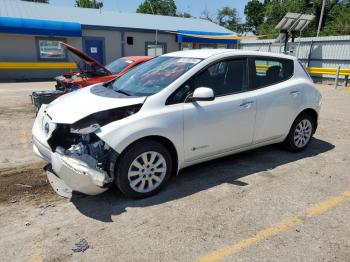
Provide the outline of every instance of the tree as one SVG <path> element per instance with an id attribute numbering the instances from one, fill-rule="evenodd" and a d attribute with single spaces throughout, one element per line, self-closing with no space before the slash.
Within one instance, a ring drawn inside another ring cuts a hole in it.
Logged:
<path id="1" fill-rule="evenodd" d="M 24 1 L 32 2 L 43 3 L 47 3 L 48 5 L 49 1 L 50 0 L 21 0 Z"/>
<path id="2" fill-rule="evenodd" d="M 231 8 L 227 6 L 217 10 L 216 15 L 213 15 L 206 7 L 202 12 L 200 18 L 220 25 L 232 31 L 238 32 L 239 33 L 243 33 L 245 29 L 245 25 L 240 23 L 241 21 L 240 17 L 239 17 L 236 9 L 235 8 Z"/>
<path id="3" fill-rule="evenodd" d="M 136 11 L 137 13 L 152 14 L 161 15 L 172 16 L 176 16 L 177 7 L 174 0 L 146 0 L 140 4 Z"/>
<path id="4" fill-rule="evenodd" d="M 180 12 L 182 11 L 178 12 L 177 12 L 176 16 L 184 18 L 192 18 L 192 15 L 190 13 L 186 12 Z"/>
<path id="5" fill-rule="evenodd" d="M 263 3 L 257 0 L 250 0 L 245 7 L 246 23 L 251 32 L 260 35 L 269 35 L 266 37 L 271 38 L 278 35 L 278 33 L 275 27 L 284 16 L 286 13 L 290 12 L 308 14 L 316 15 L 314 21 L 302 32 L 303 36 L 315 36 L 317 31 L 318 23 L 321 14 L 322 0 L 265 0 Z M 345 34 L 349 18 L 349 0 L 326 0 L 324 14 L 321 26 L 321 35 L 330 35 Z"/>
<path id="6" fill-rule="evenodd" d="M 341 7 L 339 6 L 343 5 L 345 6 L 347 1 L 335 0 L 326 0 L 326 3 L 324 11 L 323 19 L 321 25 L 321 31 L 322 31 L 326 24 L 332 22 L 332 20 L 336 19 L 336 17 L 331 17 L 330 14 L 334 8 Z M 322 5 L 322 0 L 318 0 L 314 2 L 313 11 L 314 16 L 315 14 L 315 19 L 316 23 L 314 23 L 314 30 L 317 31 L 318 24 L 319 18 L 320 20 Z"/>
<path id="7" fill-rule="evenodd" d="M 95 0 L 75 0 L 75 5 L 76 7 L 89 8 L 101 9 L 103 6 L 103 1 L 99 2 Z"/>
<path id="8" fill-rule="evenodd" d="M 245 7 L 244 9 L 244 13 L 246 17 L 246 27 L 247 27 L 256 35 L 257 31 L 258 26 L 264 22 L 265 12 L 264 4 L 262 3 L 258 0 L 253 0 L 249 2 L 248 2 Z"/>
<path id="9" fill-rule="evenodd" d="M 206 7 L 202 12 L 200 18 L 220 25 L 230 30 L 241 34 L 245 33 L 249 31 L 244 23 L 241 23 L 241 19 L 238 14 L 236 9 L 235 8 L 231 8 L 227 6 L 217 10 L 216 14 L 212 14 Z"/>
<path id="10" fill-rule="evenodd" d="M 329 13 L 329 22 L 325 24 L 323 31 L 321 31 L 321 35 L 349 35 L 350 33 L 350 2 L 349 0 L 348 4 L 338 5 L 335 7 Z"/>
<path id="11" fill-rule="evenodd" d="M 240 23 L 240 19 L 235 8 L 231 8 L 226 6 L 221 9 L 218 10 L 216 19 L 218 24 L 232 31 L 238 32 L 238 26 Z"/>
<path id="12" fill-rule="evenodd" d="M 211 22 L 216 22 L 215 20 L 215 16 L 211 14 L 209 10 L 208 11 L 207 7 L 201 12 L 200 19 L 202 19 L 207 20 Z"/>

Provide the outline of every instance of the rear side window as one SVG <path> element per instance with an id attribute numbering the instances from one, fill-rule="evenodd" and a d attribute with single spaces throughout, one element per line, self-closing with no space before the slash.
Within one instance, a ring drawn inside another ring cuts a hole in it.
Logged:
<path id="1" fill-rule="evenodd" d="M 253 70 L 253 74 L 255 72 L 255 83 L 256 88 L 259 88 L 275 84 L 284 81 L 288 79 L 293 75 L 294 69 L 294 62 L 288 59 L 262 58 L 256 58 L 254 62 L 255 66 L 255 70 Z"/>
<path id="2" fill-rule="evenodd" d="M 299 64 L 305 73 L 308 78 L 311 79 L 311 77 L 307 71 L 306 67 L 299 61 Z"/>

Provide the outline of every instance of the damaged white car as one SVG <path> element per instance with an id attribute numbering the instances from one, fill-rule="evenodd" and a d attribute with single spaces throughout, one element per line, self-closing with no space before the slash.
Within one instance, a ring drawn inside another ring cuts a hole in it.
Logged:
<path id="1" fill-rule="evenodd" d="M 48 105 L 41 106 L 33 127 L 33 141 L 34 151 L 41 157 L 50 163 L 47 170 L 49 180 L 55 190 L 62 195 L 69 196 L 75 191 L 92 195 L 102 193 L 114 182 L 126 196 L 138 198 L 149 196 L 159 191 L 173 174 L 177 174 L 180 169 L 198 163 L 230 154 L 274 143 L 283 143 L 291 151 L 300 151 L 307 147 L 316 128 L 321 102 L 321 95 L 314 87 L 313 83 L 301 64 L 294 58 L 289 56 L 258 52 L 233 50 L 194 50 L 167 54 L 154 59 L 130 71 L 113 82 L 95 85 L 64 95 Z"/>

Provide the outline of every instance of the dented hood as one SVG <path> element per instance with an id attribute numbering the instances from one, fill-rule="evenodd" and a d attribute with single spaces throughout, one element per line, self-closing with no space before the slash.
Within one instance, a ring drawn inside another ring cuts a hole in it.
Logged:
<path id="1" fill-rule="evenodd" d="M 54 123 L 72 124 L 81 119 L 92 114 L 106 110 L 124 107 L 137 104 L 141 104 L 145 101 L 146 97 L 130 97 L 116 92 L 109 88 L 104 87 L 102 84 L 98 84 L 75 91 L 64 95 L 58 98 L 51 103 L 49 105 L 46 110 L 47 113 Z"/>

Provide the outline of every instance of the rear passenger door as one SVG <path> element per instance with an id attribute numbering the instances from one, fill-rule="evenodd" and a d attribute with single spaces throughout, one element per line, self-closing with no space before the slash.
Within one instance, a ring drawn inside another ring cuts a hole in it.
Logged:
<path id="1" fill-rule="evenodd" d="M 302 90 L 298 87 L 292 77 L 294 73 L 294 61 L 288 59 L 264 57 L 252 57 L 250 60 L 250 66 L 256 94 L 257 103 L 256 126 L 254 136 L 254 143 L 258 143 L 276 139 L 285 135 L 288 131 L 292 122 L 299 104 L 301 103 L 301 94 Z"/>

